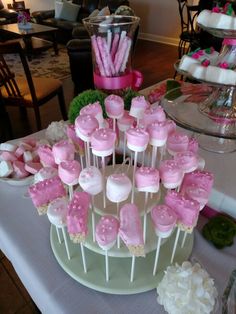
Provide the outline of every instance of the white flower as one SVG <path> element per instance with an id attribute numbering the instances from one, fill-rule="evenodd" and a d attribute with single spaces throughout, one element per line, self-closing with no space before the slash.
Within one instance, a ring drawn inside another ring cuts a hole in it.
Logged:
<path id="1" fill-rule="evenodd" d="M 193 265 L 189 262 L 184 262 L 181 266 L 177 265 L 167 267 L 167 269 L 162 280 L 157 287 L 157 291 L 158 295 L 157 300 L 165 309 L 169 314 L 209 314 L 213 310 L 217 296 L 217 291 L 214 285 L 214 281 L 209 276 L 207 272 L 197 263 Z"/>
<path id="2" fill-rule="evenodd" d="M 57 142 L 64 139 L 67 139 L 66 129 L 67 127 L 67 123 L 61 120 L 62 121 L 56 122 L 52 122 L 47 128 L 45 134 L 46 139 L 50 142 L 51 146 L 52 145 Z"/>

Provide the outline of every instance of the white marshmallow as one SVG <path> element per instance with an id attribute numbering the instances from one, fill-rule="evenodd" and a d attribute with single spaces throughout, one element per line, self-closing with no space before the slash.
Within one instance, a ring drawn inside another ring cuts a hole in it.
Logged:
<path id="1" fill-rule="evenodd" d="M 23 159 L 25 163 L 29 161 L 32 161 L 33 159 L 32 153 L 29 151 L 25 151 L 23 155 Z"/>
<path id="2" fill-rule="evenodd" d="M 0 164 L 0 177 L 4 178 L 9 176 L 13 171 L 13 169 L 12 165 L 10 161 L 1 161 Z"/>
<path id="3" fill-rule="evenodd" d="M 5 151 L 13 152 L 17 149 L 17 145 L 11 143 L 5 142 L 6 143 L 1 143 L 0 146 L 0 150 Z"/>

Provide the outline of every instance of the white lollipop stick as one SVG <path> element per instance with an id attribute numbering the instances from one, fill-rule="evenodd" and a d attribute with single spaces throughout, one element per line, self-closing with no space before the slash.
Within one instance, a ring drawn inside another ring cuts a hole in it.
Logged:
<path id="1" fill-rule="evenodd" d="M 83 243 L 80 243 L 81 252 L 83 265 L 84 271 L 86 274 L 87 272 L 87 268 L 85 256 Z"/>
<path id="2" fill-rule="evenodd" d="M 115 156 L 115 148 L 114 146 L 113 155 L 113 169 L 115 166 L 116 161 Z M 116 120 L 117 119 L 113 118 L 113 131 L 116 132 Z"/>
<path id="3" fill-rule="evenodd" d="M 71 185 L 68 186 L 69 194 L 69 200 L 72 200 L 73 196 L 73 186 Z"/>
<path id="4" fill-rule="evenodd" d="M 188 233 L 185 231 L 184 234 L 181 246 L 181 248 L 183 248 L 185 243 L 186 239 Z"/>
<path id="5" fill-rule="evenodd" d="M 156 271 L 158 262 L 160 249 L 161 242 L 161 238 L 159 235 L 158 239 L 156 251 L 154 266 L 153 271 L 153 276 L 157 275 L 156 274 Z"/>
<path id="6" fill-rule="evenodd" d="M 62 231 L 64 239 L 65 245 L 66 250 L 68 259 L 70 260 L 71 259 L 69 250 L 67 238 L 65 230 L 65 227 L 62 227 Z"/>
<path id="7" fill-rule="evenodd" d="M 84 156 L 80 155 L 80 160 L 81 168 L 83 171 L 84 168 L 83 161 L 83 157 Z"/>
<path id="8" fill-rule="evenodd" d="M 105 158 L 106 157 L 102 156 L 102 168 L 103 184 L 103 198 L 104 210 L 106 207 L 106 200 L 105 185 Z"/>
<path id="9" fill-rule="evenodd" d="M 134 276 L 135 262 L 135 257 L 133 254 L 132 259 L 131 268 L 130 281 L 131 282 L 133 282 Z"/>
<path id="10" fill-rule="evenodd" d="M 134 153 L 134 163 L 133 172 L 132 187 L 131 202 L 132 203 L 134 203 L 134 194 L 135 178 L 135 174 L 137 166 L 137 161 L 138 153 L 136 150 Z"/>
<path id="11" fill-rule="evenodd" d="M 90 152 L 89 142 L 86 142 L 87 151 L 87 155 L 88 161 L 87 162 L 87 166 L 90 166 L 91 162 L 90 157 L 91 159 Z"/>
<path id="12" fill-rule="evenodd" d="M 108 283 L 109 279 L 109 263 L 108 250 L 105 250 L 105 264 L 106 276 L 106 280 Z"/>
<path id="13" fill-rule="evenodd" d="M 143 151 L 142 156 L 142 166 L 144 166 L 145 158 L 145 151 Z"/>
<path id="14" fill-rule="evenodd" d="M 120 237 L 118 233 L 117 238 L 117 248 L 120 248 Z"/>
<path id="15" fill-rule="evenodd" d="M 155 168 L 156 161 L 157 155 L 157 146 L 153 146 L 152 151 L 152 156 L 151 167 Z"/>
<path id="16" fill-rule="evenodd" d="M 59 228 L 55 226 L 56 228 L 56 229 L 58 240 L 59 243 L 62 244 L 62 242 L 60 234 Z"/>
<path id="17" fill-rule="evenodd" d="M 124 163 L 126 155 L 126 132 L 124 132 L 124 137 L 123 141 L 124 139 L 123 148 L 123 163 Z"/>
<path id="18" fill-rule="evenodd" d="M 178 228 L 177 231 L 175 240 L 173 250 L 172 249 L 171 263 L 172 265 L 174 258 L 175 254 L 178 241 L 180 233 L 180 228 Z"/>
<path id="19" fill-rule="evenodd" d="M 147 217 L 147 206 L 148 196 L 148 192 L 145 192 L 145 196 L 144 211 L 144 215 L 143 228 L 143 232 L 144 244 L 146 241 L 146 233 Z"/>
<path id="20" fill-rule="evenodd" d="M 93 242 L 95 242 L 95 220 L 94 205 L 94 197 L 93 194 L 91 198 L 92 208 L 92 230 Z"/>

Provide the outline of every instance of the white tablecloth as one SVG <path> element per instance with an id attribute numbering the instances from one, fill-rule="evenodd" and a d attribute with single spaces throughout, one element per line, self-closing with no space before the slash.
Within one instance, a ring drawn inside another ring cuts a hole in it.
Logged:
<path id="1" fill-rule="evenodd" d="M 67 314 L 80 313 L 98 314 L 111 313 L 148 313 L 164 313 L 163 308 L 156 303 L 156 290 L 148 292 L 129 296 L 110 295 L 94 291 L 81 285 L 64 272 L 55 259 L 50 246 L 49 234 L 50 226 L 46 216 L 39 217 L 30 199 L 22 198 L 27 187 L 16 187 L 8 185 L 4 183 L 0 183 L 0 248 L 12 263 L 17 273 L 36 304 L 43 313 L 56 314 L 63 313 Z M 222 294 L 230 274 L 232 270 L 236 268 L 236 246 L 222 250 L 217 250 L 203 239 L 200 233 L 196 229 L 192 258 L 196 259 L 210 274 L 214 279 L 220 294 Z M 200 220 L 201 225 L 203 222 L 203 216 Z"/>

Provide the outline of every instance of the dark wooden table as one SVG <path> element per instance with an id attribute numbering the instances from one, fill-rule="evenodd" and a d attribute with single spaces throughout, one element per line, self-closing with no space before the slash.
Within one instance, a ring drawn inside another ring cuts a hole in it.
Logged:
<path id="1" fill-rule="evenodd" d="M 58 49 L 56 37 L 57 28 L 50 27 L 34 23 L 31 22 L 32 28 L 28 29 L 23 29 L 19 27 L 17 23 L 14 24 L 0 25 L 0 32 L 4 33 L 7 37 L 9 34 L 9 39 L 22 38 L 24 48 L 29 59 L 31 59 L 32 55 L 37 52 L 43 51 L 53 47 L 56 55 L 58 55 Z M 39 36 L 46 36 L 50 38 L 50 40 L 45 40 Z"/>

